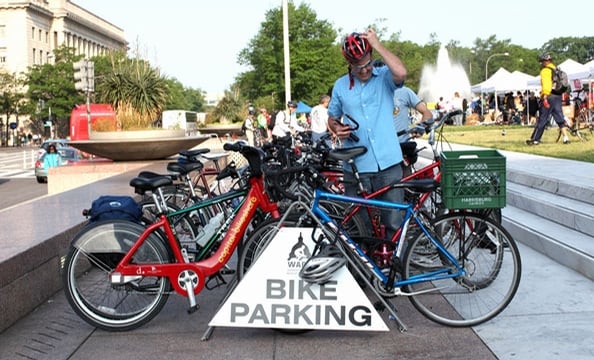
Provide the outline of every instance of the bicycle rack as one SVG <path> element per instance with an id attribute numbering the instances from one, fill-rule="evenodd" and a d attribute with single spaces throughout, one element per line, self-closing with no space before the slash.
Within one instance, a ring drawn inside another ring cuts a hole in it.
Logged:
<path id="1" fill-rule="evenodd" d="M 401 321 L 396 313 L 395 307 L 388 301 L 376 290 L 371 281 L 363 272 L 346 252 L 342 245 L 337 248 L 339 248 L 353 269 L 355 269 L 360 278 L 364 281 L 368 288 L 378 299 L 384 307 L 390 313 L 389 319 L 395 321 L 400 332 L 408 331 L 406 325 Z M 274 229 L 275 233 L 270 236 L 268 241 L 271 241 L 279 230 L 281 225 L 285 222 L 289 214 L 290 214 L 298 208 L 301 214 L 304 209 L 317 224 L 327 238 L 332 238 L 336 235 L 325 227 L 317 217 L 313 213 L 307 204 L 300 199 L 291 203 L 284 215 L 280 218 L 278 225 Z M 239 283 L 238 274 L 235 274 L 228 288 L 215 312 L 215 316 L 233 292 Z M 212 335 L 215 327 L 209 325 L 201 338 L 201 341 L 208 341 Z"/>

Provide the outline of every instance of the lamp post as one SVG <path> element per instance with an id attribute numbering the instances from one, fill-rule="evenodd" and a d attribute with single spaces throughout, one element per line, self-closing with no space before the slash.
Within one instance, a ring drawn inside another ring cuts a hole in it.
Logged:
<path id="1" fill-rule="evenodd" d="M 485 82 L 488 78 L 488 66 L 490 59 L 496 56 L 509 56 L 509 53 L 507 52 L 503 53 L 499 53 L 493 54 L 488 57 L 486 61 L 485 68 Z"/>
<path id="2" fill-rule="evenodd" d="M 488 66 L 490 59 L 496 56 L 509 56 L 509 53 L 507 52 L 503 53 L 499 53 L 493 54 L 488 57 L 486 61 L 485 68 L 485 81 L 487 81 L 488 77 Z M 494 114 L 496 114 L 498 110 L 497 97 L 497 93 L 495 90 L 495 105 Z M 484 117 L 484 113 L 483 111 L 483 115 Z"/>

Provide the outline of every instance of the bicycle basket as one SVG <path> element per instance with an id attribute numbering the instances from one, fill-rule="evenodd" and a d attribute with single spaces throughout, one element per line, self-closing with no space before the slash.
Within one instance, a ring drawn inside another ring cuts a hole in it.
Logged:
<path id="1" fill-rule="evenodd" d="M 465 151 L 442 151 L 441 156 L 441 166 L 442 178 L 441 183 L 443 200 L 446 207 L 450 209 L 504 208 L 506 204 L 506 158 L 496 150 L 467 150 Z"/>

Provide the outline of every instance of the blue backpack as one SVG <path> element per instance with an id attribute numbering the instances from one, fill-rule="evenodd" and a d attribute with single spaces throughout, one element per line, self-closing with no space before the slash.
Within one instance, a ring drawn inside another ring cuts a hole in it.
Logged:
<path id="1" fill-rule="evenodd" d="M 91 209 L 85 212 L 85 215 L 90 217 L 90 222 L 94 222 L 111 219 L 118 219 L 127 220 L 139 223 L 142 223 L 142 210 L 140 205 L 131 196 L 123 196 L 105 195 L 98 198 L 92 202 Z"/>

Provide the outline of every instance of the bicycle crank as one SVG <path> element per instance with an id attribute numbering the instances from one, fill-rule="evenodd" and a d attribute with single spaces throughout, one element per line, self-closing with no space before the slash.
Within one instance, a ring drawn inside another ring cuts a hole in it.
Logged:
<path id="1" fill-rule="evenodd" d="M 177 282 L 180 287 L 186 290 L 189 303 L 189 307 L 188 312 L 190 314 L 198 310 L 200 306 L 196 302 L 194 290 L 198 285 L 198 281 L 199 277 L 194 271 L 190 270 L 184 270 L 178 274 Z"/>

